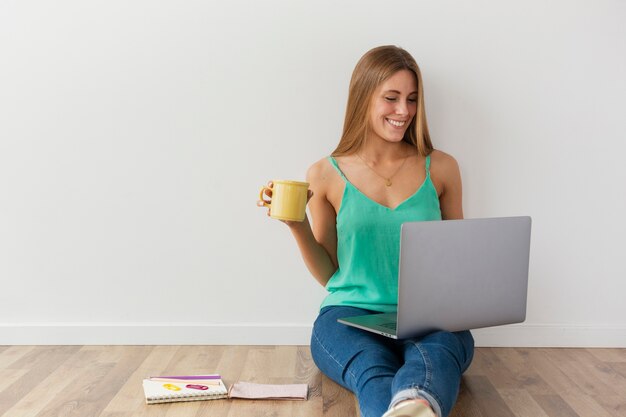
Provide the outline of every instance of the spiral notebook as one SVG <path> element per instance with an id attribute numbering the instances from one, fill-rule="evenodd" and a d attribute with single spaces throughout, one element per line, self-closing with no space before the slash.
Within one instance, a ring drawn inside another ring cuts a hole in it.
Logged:
<path id="1" fill-rule="evenodd" d="M 228 390 L 219 375 L 189 375 L 185 376 L 169 376 L 151 377 L 143 380 L 143 388 L 147 404 L 152 404 L 174 402 L 193 401 L 210 400 L 224 398 L 228 398 Z"/>

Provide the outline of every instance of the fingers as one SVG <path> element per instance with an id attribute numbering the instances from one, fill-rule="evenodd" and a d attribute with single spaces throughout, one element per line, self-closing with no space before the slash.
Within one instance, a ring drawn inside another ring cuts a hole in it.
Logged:
<path id="1" fill-rule="evenodd" d="M 261 200 L 257 200 L 257 206 L 261 207 L 265 205 L 266 204 L 271 203 L 272 191 L 273 190 L 264 187 L 261 196 Z M 271 183 L 272 184 L 271 180 L 268 184 L 269 187 Z M 265 196 L 266 197 L 268 198 L 266 200 Z"/>
<path id="2" fill-rule="evenodd" d="M 266 202 L 262 200 L 258 200 L 257 203 L 257 207 L 265 207 Z M 271 210 L 268 206 L 267 215 L 268 216 L 270 216 L 270 210 Z"/>
<path id="3" fill-rule="evenodd" d="M 262 200 L 258 200 L 257 203 L 257 207 L 266 207 L 266 204 L 270 202 L 268 201 Z M 270 216 L 271 215 L 270 210 L 271 212 L 271 208 L 269 207 L 268 206 L 267 215 L 268 216 Z"/>
<path id="4" fill-rule="evenodd" d="M 272 193 L 273 182 L 271 181 L 269 181 L 267 186 L 265 187 L 263 187 L 263 191 L 262 195 L 268 197 L 270 201 L 265 201 L 269 203 L 271 201 Z"/>
<path id="5" fill-rule="evenodd" d="M 270 180 L 267 184 L 267 186 L 263 188 L 260 198 L 262 199 L 258 200 L 257 201 L 257 207 L 268 207 L 267 214 L 267 216 L 270 216 L 270 210 L 271 210 L 268 205 L 268 204 L 272 204 L 271 203 L 272 192 L 271 187 L 273 187 L 273 181 Z"/>

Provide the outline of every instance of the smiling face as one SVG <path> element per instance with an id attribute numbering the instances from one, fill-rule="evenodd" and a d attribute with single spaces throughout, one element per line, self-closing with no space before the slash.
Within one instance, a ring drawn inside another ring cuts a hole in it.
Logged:
<path id="1" fill-rule="evenodd" d="M 405 133 L 416 113 L 417 109 L 417 83 L 415 75 L 410 70 L 400 70 L 385 81 L 376 89 L 372 97 L 369 117 L 370 127 L 370 137 L 376 139 L 381 139 L 390 142 L 399 142 L 403 140 Z"/>

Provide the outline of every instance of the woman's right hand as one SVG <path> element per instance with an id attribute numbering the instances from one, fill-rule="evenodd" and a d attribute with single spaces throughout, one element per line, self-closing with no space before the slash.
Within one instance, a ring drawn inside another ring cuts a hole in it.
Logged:
<path id="1" fill-rule="evenodd" d="M 273 182 L 271 180 L 267 183 L 267 187 L 264 188 L 263 193 L 262 199 L 257 201 L 257 207 L 264 207 L 268 204 L 271 204 Z M 282 222 L 286 224 L 290 227 L 301 225 L 309 220 L 305 212 L 305 219 L 301 222 L 294 221 L 280 220 Z M 314 194 L 312 190 L 309 189 L 307 192 L 307 205 L 310 200 Z M 271 216 L 271 207 L 267 207 L 267 216 Z M 267 197 L 268 199 L 264 198 Z"/>

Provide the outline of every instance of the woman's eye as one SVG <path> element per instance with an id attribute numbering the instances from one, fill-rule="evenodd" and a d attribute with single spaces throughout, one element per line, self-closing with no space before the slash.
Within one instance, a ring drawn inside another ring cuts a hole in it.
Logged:
<path id="1" fill-rule="evenodd" d="M 394 102 L 397 101 L 397 97 L 385 97 L 385 100 L 390 102 Z M 416 103 L 417 101 L 417 99 L 415 98 L 408 98 L 407 101 L 412 103 Z"/>

